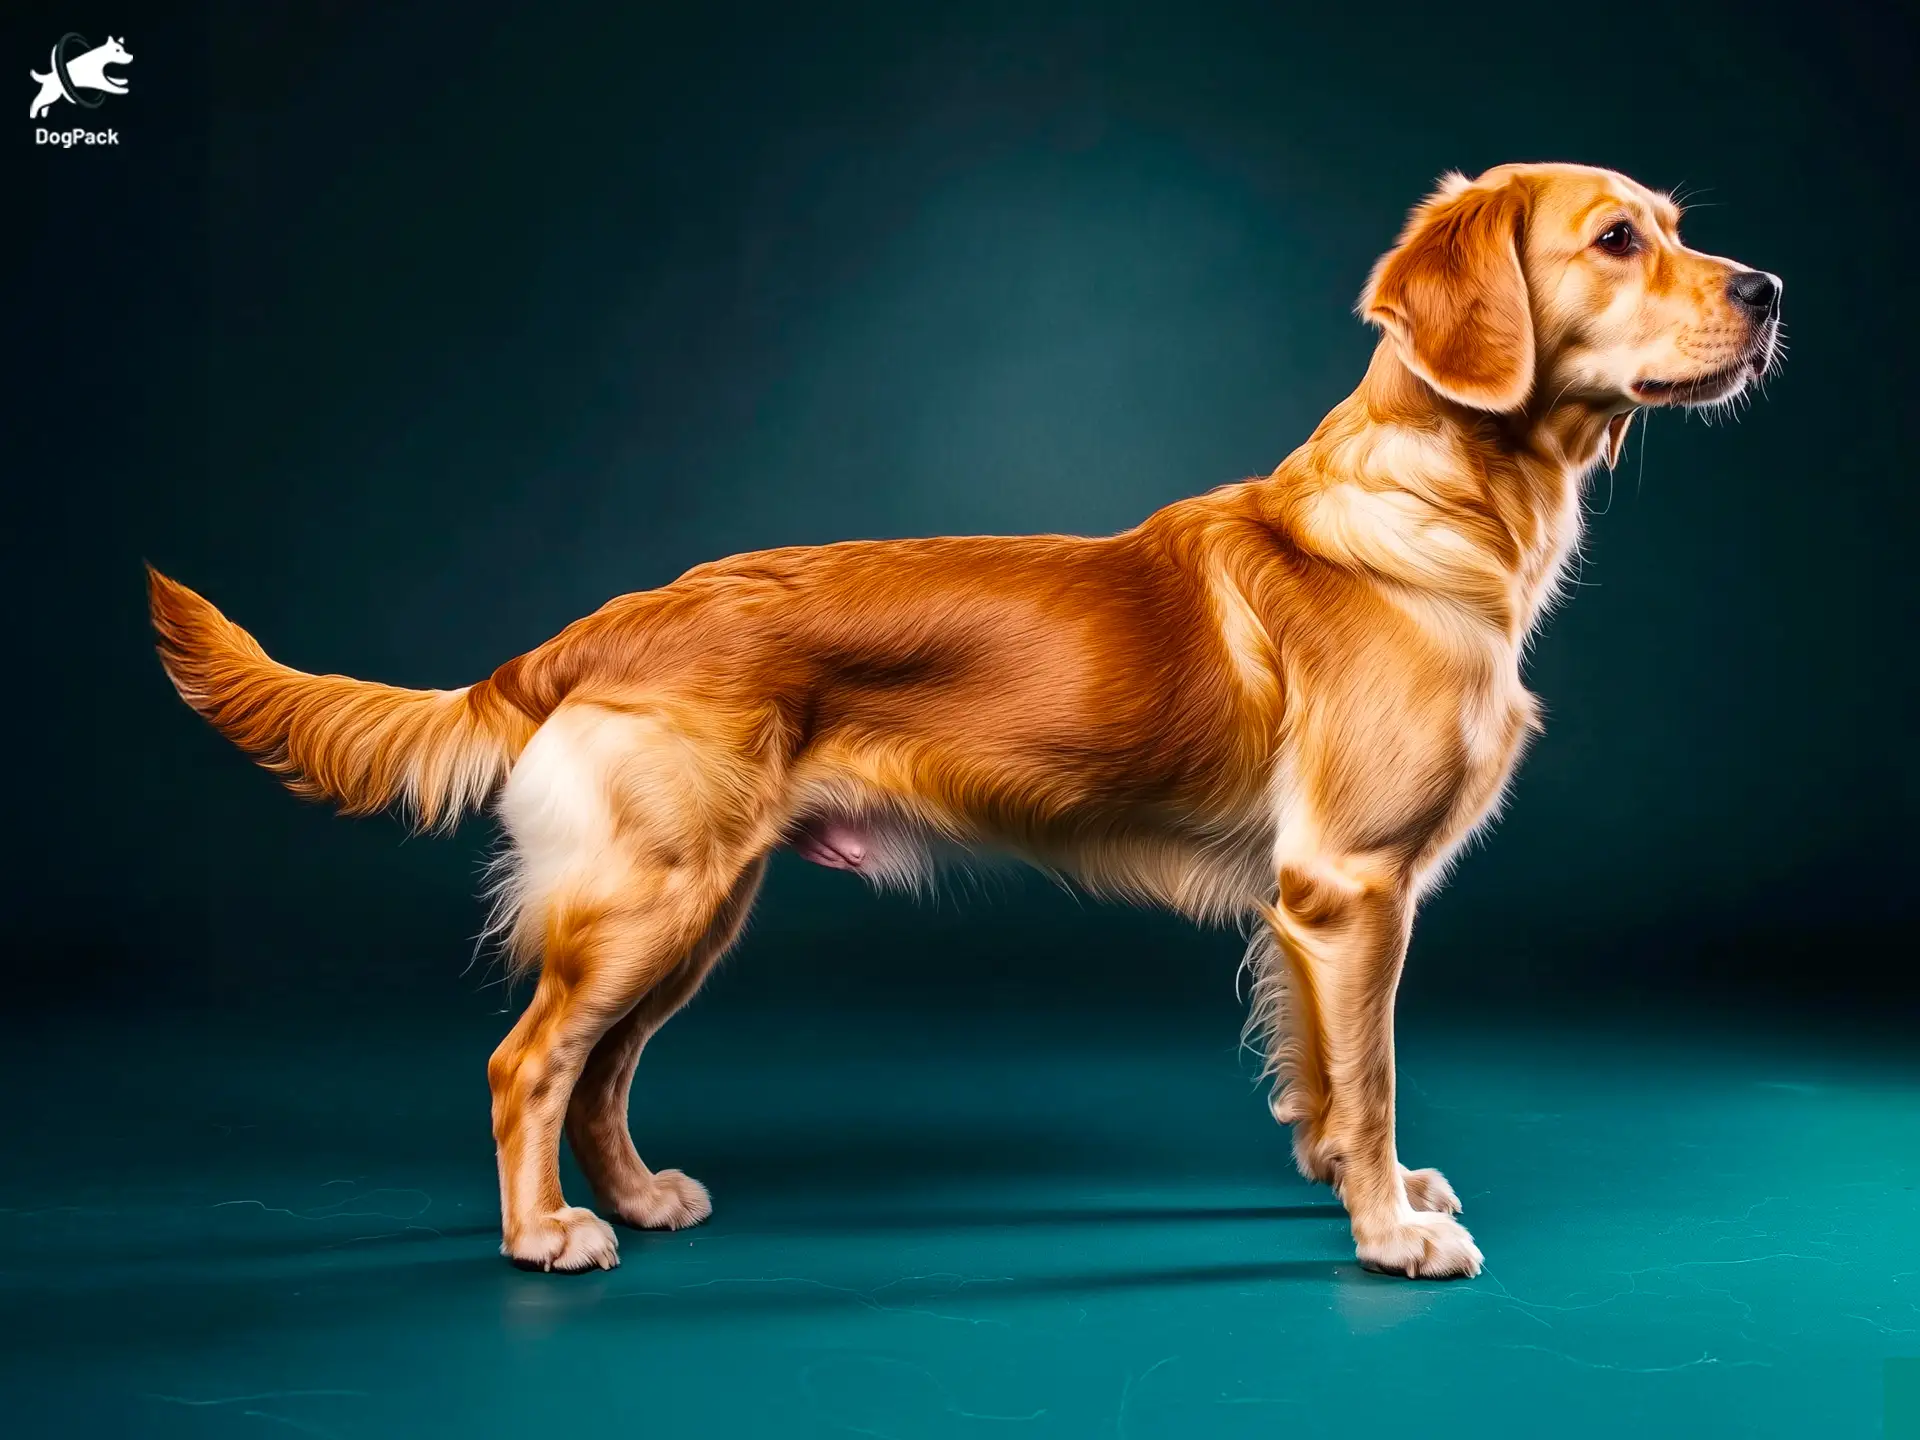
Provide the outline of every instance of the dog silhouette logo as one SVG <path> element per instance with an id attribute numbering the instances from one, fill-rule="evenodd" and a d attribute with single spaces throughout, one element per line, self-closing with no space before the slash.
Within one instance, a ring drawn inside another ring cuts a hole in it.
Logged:
<path id="1" fill-rule="evenodd" d="M 110 36 L 105 44 L 93 48 L 83 36 L 69 32 L 51 48 L 49 74 L 30 70 L 30 76 L 41 87 L 30 109 L 30 118 L 38 119 L 46 115 L 52 106 L 65 99 L 85 109 L 96 109 L 104 102 L 101 93 L 118 95 L 127 93 L 127 81 L 107 74 L 107 67 L 128 64 L 133 58 L 120 39 Z"/>

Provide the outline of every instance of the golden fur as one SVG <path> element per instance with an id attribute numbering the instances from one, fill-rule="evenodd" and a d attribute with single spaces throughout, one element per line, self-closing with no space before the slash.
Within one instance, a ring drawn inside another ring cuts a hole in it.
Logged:
<path id="1" fill-rule="evenodd" d="M 627 1091 L 644 1041 L 689 997 L 740 930 L 772 849 L 910 884 L 942 843 L 1009 851 L 1107 895 L 1165 904 L 1203 920 L 1254 919 L 1255 1018 L 1302 1172 L 1337 1187 L 1365 1264 L 1411 1276 L 1476 1274 L 1482 1260 L 1439 1173 L 1402 1168 L 1395 1148 L 1392 1004 L 1417 899 L 1495 808 L 1537 715 L 1520 659 L 1577 543 L 1585 475 L 1616 460 L 1636 407 L 1725 401 L 1774 363 L 1778 282 L 1680 244 L 1671 201 L 1602 169 L 1542 164 L 1445 179 L 1373 272 L 1360 308 L 1383 335 L 1363 382 L 1272 475 L 1178 502 L 1115 537 L 946 538 L 775 550 L 704 564 L 663 589 L 622 597 L 461 692 L 414 692 L 283 668 L 195 593 L 154 573 L 151 604 L 166 669 L 187 702 L 300 791 L 359 813 L 402 804 L 421 825 L 447 825 L 493 796 L 510 841 L 498 921 L 517 965 L 540 975 L 530 1004 L 490 1062 L 506 1254 L 524 1265 L 570 1270 L 617 1263 L 613 1230 L 561 1196 L 556 1152 L 563 1129 L 604 1208 L 637 1227 L 696 1224 L 711 1208 L 697 1181 L 642 1165 L 625 1125 Z"/>

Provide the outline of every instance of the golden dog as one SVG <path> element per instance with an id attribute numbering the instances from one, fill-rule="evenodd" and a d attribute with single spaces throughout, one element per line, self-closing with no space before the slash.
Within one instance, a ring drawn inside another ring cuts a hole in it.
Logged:
<path id="1" fill-rule="evenodd" d="M 642 1046 L 691 995 L 739 932 L 774 848 L 894 883 L 916 883 L 937 841 L 1010 852 L 1107 895 L 1161 903 L 1200 919 L 1256 921 L 1254 1018 L 1301 1172 L 1337 1189 L 1363 1264 L 1412 1277 L 1475 1275 L 1483 1262 L 1443 1176 L 1401 1165 L 1394 1136 L 1393 1003 L 1416 903 L 1495 808 L 1537 716 L 1520 660 L 1576 546 L 1588 473 L 1616 462 L 1636 407 L 1725 402 L 1769 370 L 1779 352 L 1778 279 L 1682 245 L 1676 204 L 1614 172 L 1569 165 L 1516 165 L 1443 181 L 1373 271 L 1358 308 L 1383 334 L 1363 381 L 1271 475 L 1177 502 L 1115 537 L 945 538 L 771 550 L 700 566 L 663 589 L 621 597 L 466 690 L 421 692 L 286 669 L 195 593 L 154 572 L 150 598 L 165 668 L 186 702 L 297 790 L 359 814 L 401 804 L 421 826 L 449 825 L 493 796 L 510 842 L 497 921 L 516 965 L 540 975 L 529 1006 L 489 1062 L 506 1255 L 526 1266 L 572 1271 L 618 1263 L 614 1230 L 562 1196 L 557 1160 L 563 1128 L 602 1206 L 632 1227 L 684 1227 L 711 1213 L 706 1190 L 682 1172 L 646 1168 L 626 1127 L 627 1094 Z"/>

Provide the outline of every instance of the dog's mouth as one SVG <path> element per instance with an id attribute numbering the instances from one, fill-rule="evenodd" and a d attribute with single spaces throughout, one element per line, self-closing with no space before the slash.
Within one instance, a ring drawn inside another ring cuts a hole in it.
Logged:
<path id="1" fill-rule="evenodd" d="M 1702 375 L 1681 380 L 1647 379 L 1635 382 L 1631 388 L 1634 397 L 1645 405 L 1698 405 L 1709 404 L 1729 397 L 1757 375 L 1757 369 L 1751 361 L 1743 360 L 1730 366 Z"/>
<path id="2" fill-rule="evenodd" d="M 1630 388 L 1632 395 L 1643 404 L 1695 406 L 1710 405 L 1734 396 L 1748 383 L 1765 375 L 1774 364 L 1777 354 L 1778 321 L 1768 321 L 1737 360 L 1728 365 L 1699 375 L 1676 380 L 1649 378 L 1634 382 Z"/>

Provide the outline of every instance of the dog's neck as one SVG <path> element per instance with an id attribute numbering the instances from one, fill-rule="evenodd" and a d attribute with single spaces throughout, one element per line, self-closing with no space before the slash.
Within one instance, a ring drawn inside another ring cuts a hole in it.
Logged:
<path id="1" fill-rule="evenodd" d="M 1401 361 L 1390 341 L 1382 341 L 1361 384 L 1324 419 L 1307 442 L 1281 465 L 1262 487 L 1295 541 L 1332 563 L 1370 571 L 1402 588 L 1461 605 L 1517 643 L 1526 637 L 1555 596 L 1565 565 L 1580 537 L 1582 484 L 1604 453 L 1611 414 L 1583 402 L 1550 402 L 1510 415 L 1492 415 L 1443 398 Z"/>

